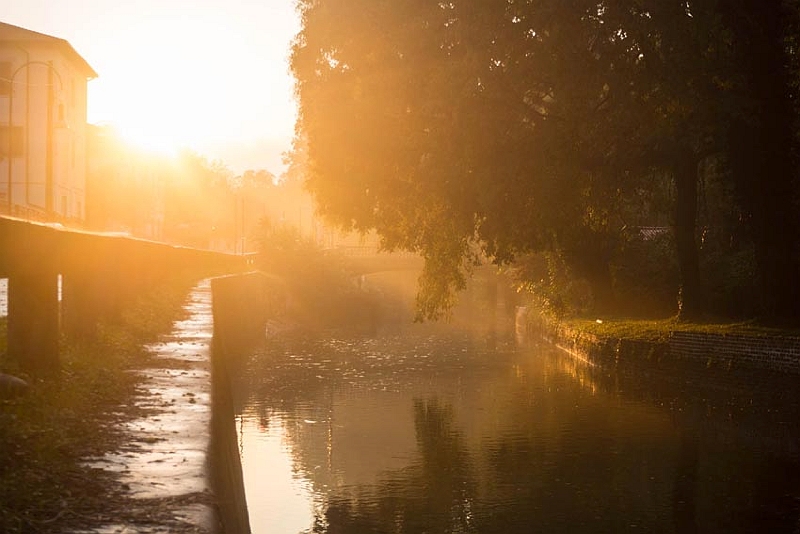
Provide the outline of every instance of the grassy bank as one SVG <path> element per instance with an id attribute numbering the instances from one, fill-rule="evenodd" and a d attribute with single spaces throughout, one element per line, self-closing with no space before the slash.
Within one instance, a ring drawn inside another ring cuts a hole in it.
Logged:
<path id="1" fill-rule="evenodd" d="M 779 329 L 760 325 L 754 321 L 732 322 L 693 322 L 679 321 L 675 318 L 657 319 L 659 320 L 617 318 L 613 319 L 584 319 L 572 318 L 559 320 L 565 325 L 573 329 L 589 333 L 602 338 L 611 338 L 655 342 L 666 342 L 671 332 L 691 332 L 733 335 L 762 336 L 800 336 L 800 330 L 794 329 Z"/>
<path id="2" fill-rule="evenodd" d="M 106 519 L 109 500 L 119 496 L 113 474 L 82 465 L 82 460 L 114 449 L 122 434 L 122 424 L 140 412 L 128 403 L 137 386 L 137 375 L 131 371 L 148 364 L 148 355 L 143 346 L 170 331 L 173 322 L 184 314 L 182 303 L 197 277 L 186 275 L 174 279 L 152 290 L 126 309 L 119 324 L 100 324 L 95 340 L 82 342 L 62 338 L 60 344 L 62 371 L 60 379 L 46 382 L 33 382 L 29 393 L 20 398 L 0 402 L 0 506 L 0 532 L 9 533 L 65 532 L 96 524 Z M 20 375 L 5 354 L 5 324 L 0 324 L 0 371 Z"/>

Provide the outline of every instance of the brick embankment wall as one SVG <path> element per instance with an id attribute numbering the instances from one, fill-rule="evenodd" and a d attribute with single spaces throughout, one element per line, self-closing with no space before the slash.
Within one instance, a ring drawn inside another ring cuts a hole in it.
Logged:
<path id="1" fill-rule="evenodd" d="M 604 338 L 552 321 L 539 317 L 530 317 L 529 322 L 529 333 L 546 341 L 562 349 L 590 365 L 595 365 L 603 367 L 614 367 L 621 364 L 648 364 L 660 367 L 665 367 L 675 363 L 671 357 L 668 344 L 616 338 Z"/>
<path id="2" fill-rule="evenodd" d="M 754 368 L 793 374 L 800 374 L 800 337 L 790 337 L 747 336 L 681 332 L 672 332 L 669 341 L 669 350 L 671 357 L 696 360 L 712 365 L 730 368 Z"/>
<path id="3" fill-rule="evenodd" d="M 723 370 L 736 369 L 740 370 L 755 369 L 788 374 L 800 374 L 800 337 L 752 336 L 688 332 L 671 332 L 666 342 L 651 342 L 612 338 L 604 338 L 531 314 L 527 321 L 529 333 L 553 344 L 591 365 L 613 367 L 622 364 L 640 365 L 645 364 L 661 368 L 669 368 L 684 365 L 696 365 Z"/>

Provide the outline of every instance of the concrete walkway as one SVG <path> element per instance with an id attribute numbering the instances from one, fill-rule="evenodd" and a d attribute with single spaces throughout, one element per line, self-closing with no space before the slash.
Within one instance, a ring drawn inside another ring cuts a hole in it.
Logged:
<path id="1" fill-rule="evenodd" d="M 127 441 L 119 450 L 88 462 L 93 467 L 119 473 L 128 505 L 125 510 L 113 511 L 120 521 L 82 532 L 94 534 L 214 533 L 219 531 L 215 500 L 211 490 L 207 464 L 210 441 L 211 400 L 210 349 L 213 328 L 210 283 L 206 280 L 194 288 L 186 305 L 190 317 L 175 324 L 171 335 L 148 348 L 155 356 L 156 366 L 142 371 L 142 383 L 134 402 L 146 410 L 146 415 L 127 424 Z"/>

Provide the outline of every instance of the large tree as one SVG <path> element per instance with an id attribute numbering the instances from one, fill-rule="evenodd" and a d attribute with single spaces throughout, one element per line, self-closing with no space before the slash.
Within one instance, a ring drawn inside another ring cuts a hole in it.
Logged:
<path id="1" fill-rule="evenodd" d="M 720 3 L 721 16 L 730 31 L 730 39 L 737 69 L 733 80 L 740 95 L 739 106 L 731 115 L 727 152 L 730 172 L 751 231 L 756 253 L 762 313 L 772 319 L 800 318 L 800 259 L 798 253 L 800 234 L 797 199 L 797 116 L 798 80 L 797 63 L 800 14 L 796 2 L 777 0 L 732 0 Z"/>
<path id="2" fill-rule="evenodd" d="M 386 247 L 419 251 L 426 260 L 418 303 L 422 317 L 435 317 L 452 302 L 453 292 L 463 286 L 469 261 L 484 255 L 501 264 L 531 251 L 557 250 L 592 286 L 599 304 L 609 306 L 612 299 L 610 265 L 621 237 L 623 205 L 654 176 L 671 175 L 676 190 L 674 216 L 676 251 L 681 269 L 682 313 L 690 317 L 703 311 L 696 233 L 698 171 L 708 158 L 733 162 L 746 149 L 732 144 L 751 122 L 736 117 L 743 102 L 764 110 L 770 98 L 753 64 L 741 72 L 736 63 L 751 58 L 738 40 L 753 30 L 734 17 L 752 8 L 743 0 L 726 12 L 716 0 L 692 2 L 654 0 L 443 2 L 424 0 L 302 0 L 303 29 L 294 47 L 292 66 L 297 79 L 300 108 L 299 132 L 307 141 L 310 170 L 308 184 L 324 214 L 347 229 L 377 229 Z M 771 196 L 750 210 L 764 215 L 766 204 L 779 193 L 789 199 L 792 179 L 781 173 Z M 756 150 L 760 162 L 787 151 L 786 143 Z M 764 14 L 752 24 L 766 30 L 774 21 Z M 773 237 L 756 226 L 757 239 Z M 771 49 L 777 62 L 784 50 Z M 772 137 L 785 142 L 784 133 Z"/>
<path id="3" fill-rule="evenodd" d="M 612 64 L 603 56 L 599 61 L 592 44 L 605 37 L 601 23 L 586 18 L 591 2 L 578 9 L 552 1 L 550 13 L 500 2 L 478 6 L 471 3 L 325 1 L 304 3 L 304 30 L 296 44 L 293 60 L 301 106 L 301 133 L 307 137 L 311 172 L 308 186 L 316 195 L 322 212 L 348 229 L 378 228 L 387 249 L 400 247 L 421 252 L 426 260 L 418 305 L 423 316 L 434 317 L 449 305 L 454 290 L 464 286 L 464 267 L 475 254 L 484 253 L 501 263 L 527 251 L 564 247 L 592 278 L 606 282 L 609 246 L 588 246 L 611 242 L 607 193 L 616 194 L 613 186 L 593 187 L 603 174 L 598 167 L 595 124 L 607 98 L 606 75 Z"/>

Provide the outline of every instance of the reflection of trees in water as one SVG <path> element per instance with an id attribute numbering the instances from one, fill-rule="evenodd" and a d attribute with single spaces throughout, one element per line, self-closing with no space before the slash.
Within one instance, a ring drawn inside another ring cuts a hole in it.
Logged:
<path id="1" fill-rule="evenodd" d="M 660 407 L 669 417 L 678 439 L 674 451 L 665 451 L 672 466 L 667 474 L 672 485 L 671 516 L 675 532 L 800 532 L 800 426 L 800 396 L 795 377 L 744 369 L 725 370 L 707 369 L 704 362 L 656 362 L 634 358 L 625 359 L 614 369 L 592 365 L 558 354 L 551 359 L 561 372 L 584 390 L 626 402 Z"/>
<path id="2" fill-rule="evenodd" d="M 594 376 L 582 411 L 572 410 L 577 388 L 586 392 L 586 382 L 571 383 L 563 374 L 547 384 L 554 389 L 539 402 L 510 406 L 513 432 L 492 437 L 483 443 L 480 456 L 470 455 L 464 435 L 457 429 L 452 406 L 433 399 L 414 401 L 414 418 L 419 460 L 408 468 L 386 473 L 375 486 L 349 486 L 331 496 L 319 512 L 313 532 L 338 533 L 397 533 L 480 532 L 484 534 L 526 533 L 535 530 L 558 532 L 620 532 L 634 530 L 652 532 L 751 532 L 765 526 L 776 532 L 790 531 L 798 523 L 797 485 L 787 484 L 786 474 L 797 471 L 796 464 L 769 460 L 741 443 L 716 442 L 698 432 L 697 425 L 708 425 L 708 416 L 693 420 L 690 414 L 675 415 L 680 431 L 665 441 L 662 424 L 651 420 L 652 412 L 627 409 L 627 418 L 614 419 L 607 402 L 621 398 L 620 390 L 628 391 L 627 378 Z M 530 382 L 514 393 L 520 399 L 540 395 L 528 389 L 542 386 Z M 558 436 L 560 430 L 582 428 L 587 436 Z M 591 394 L 610 387 L 617 392 L 609 397 Z M 579 440 L 594 436 L 590 445 Z"/>
<path id="3" fill-rule="evenodd" d="M 512 423 L 506 431 L 485 441 L 482 448 L 481 506 L 476 512 L 480 532 L 486 534 L 541 532 L 672 532 L 666 505 L 669 501 L 669 477 L 673 467 L 671 452 L 675 446 L 666 431 L 667 424 L 646 410 L 628 410 L 625 417 L 619 417 L 618 406 L 606 398 L 581 393 L 566 376 L 551 376 L 545 383 L 531 383 L 518 396 L 531 399 L 529 404 L 510 407 Z"/>
<path id="4" fill-rule="evenodd" d="M 295 467 L 312 481 L 318 500 L 314 533 L 480 532 L 484 534 L 541 531 L 619 532 L 636 530 L 643 532 L 711 532 L 790 531 L 799 524 L 800 494 L 796 419 L 785 417 L 799 412 L 787 388 L 776 392 L 775 384 L 743 388 L 729 372 L 713 382 L 705 375 L 651 369 L 613 370 L 581 365 L 561 354 L 537 352 L 536 356 L 508 360 L 510 373 L 486 364 L 483 338 L 460 338 L 445 355 L 436 342 L 419 342 L 409 349 L 398 342 L 362 343 L 352 348 L 348 342 L 275 344 L 271 355 L 256 363 L 250 377 L 266 425 L 273 410 L 290 414 L 294 423 L 286 429 L 295 457 Z M 407 451 L 416 459 L 406 467 L 374 460 L 393 456 L 374 439 L 388 444 L 394 438 L 392 426 L 405 429 Z M 357 395 L 379 384 L 392 384 L 403 397 L 388 407 L 379 403 L 364 413 Z M 354 470 L 370 466 L 369 477 L 354 477 Z M 421 377 L 436 377 L 431 386 L 419 386 Z M 492 352 L 494 365 L 502 356 Z M 774 413 L 775 405 L 789 408 Z M 401 426 L 398 413 L 407 418 Z"/>
<path id="5" fill-rule="evenodd" d="M 677 532 L 689 534 L 698 532 L 696 513 L 697 485 L 699 445 L 695 434 L 685 431 L 681 433 L 673 494 L 673 516 Z"/>
<path id="6" fill-rule="evenodd" d="M 559 391 L 552 402 L 512 407 L 513 431 L 483 441 L 480 456 L 471 455 L 466 436 L 458 429 L 453 406 L 434 398 L 414 400 L 414 423 L 419 460 L 407 468 L 384 473 L 376 485 L 347 486 L 330 495 L 319 511 L 312 532 L 329 534 L 382 533 L 526 533 L 540 529 L 556 532 L 617 532 L 630 530 L 634 524 L 644 532 L 673 532 L 669 511 L 662 506 L 669 503 L 669 481 L 664 481 L 652 489 L 651 476 L 672 473 L 673 459 L 664 454 L 659 465 L 642 466 L 638 444 L 605 438 L 588 447 L 576 440 L 553 438 L 554 424 L 564 429 L 581 423 L 568 419 L 582 416 L 561 401 L 570 398 L 569 392 Z M 600 419 L 596 424 L 598 431 L 608 426 L 600 410 L 588 414 Z M 531 392 L 518 390 L 521 399 L 530 396 Z M 548 412 L 559 412 L 555 420 L 548 420 Z M 671 450 L 672 443 L 662 445 L 665 452 Z M 648 450 L 655 444 L 651 443 L 642 449 Z"/>
<path id="7" fill-rule="evenodd" d="M 449 404 L 440 404 L 437 399 L 424 400 L 414 399 L 415 427 L 418 445 L 422 461 L 420 486 L 423 490 L 421 497 L 422 513 L 410 516 L 424 522 L 409 532 L 469 532 L 471 524 L 471 508 L 475 491 L 475 484 L 471 474 L 469 454 L 462 435 L 454 428 L 453 407 Z"/>
<path id="8" fill-rule="evenodd" d="M 311 532 L 318 533 L 414 533 L 477 532 L 474 525 L 473 510 L 476 488 L 467 447 L 461 433 L 455 428 L 452 406 L 433 399 L 414 399 L 414 421 L 420 460 L 408 468 L 389 473 L 374 487 L 347 487 L 340 493 L 331 497 L 324 510 L 320 511 Z"/>

